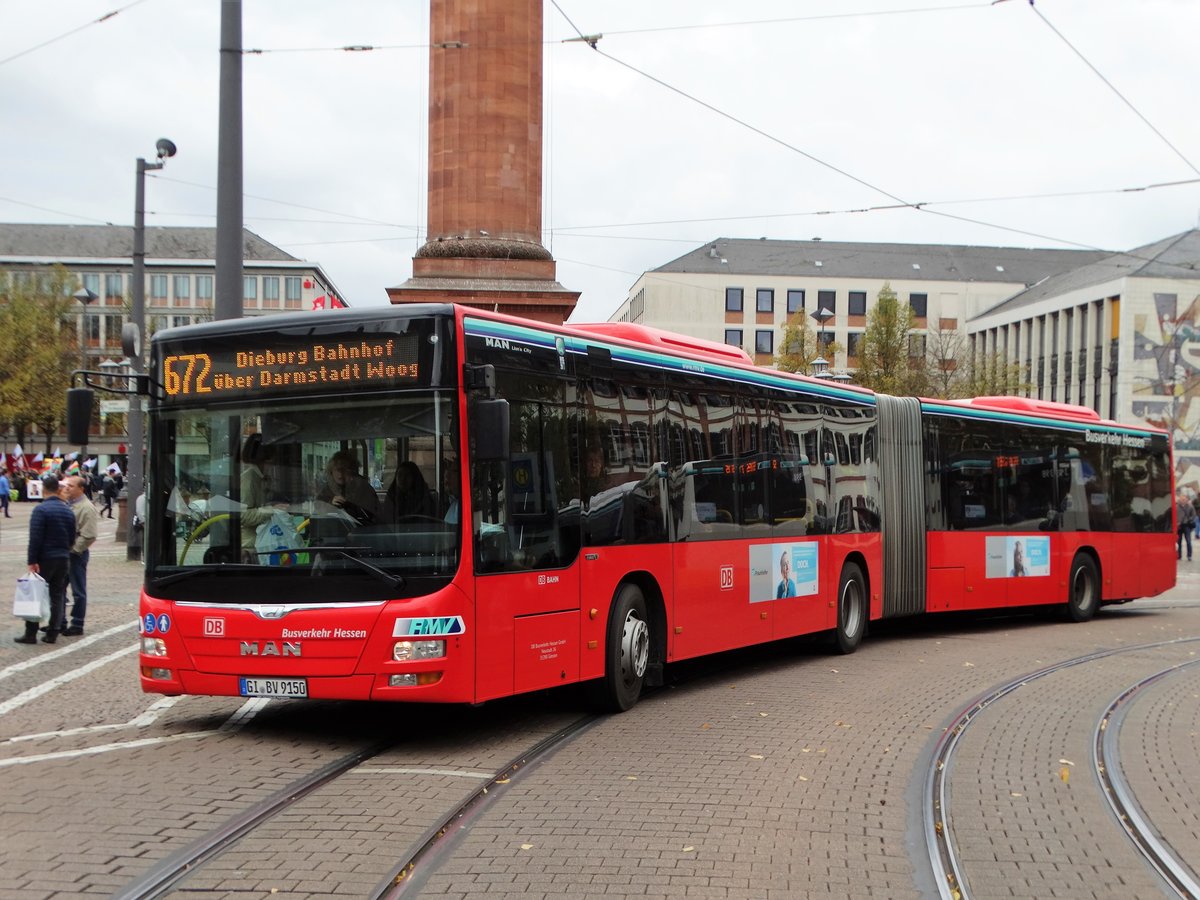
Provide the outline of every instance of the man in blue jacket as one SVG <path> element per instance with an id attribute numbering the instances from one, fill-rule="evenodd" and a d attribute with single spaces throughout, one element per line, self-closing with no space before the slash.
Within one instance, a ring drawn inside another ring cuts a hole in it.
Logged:
<path id="1" fill-rule="evenodd" d="M 50 621 L 42 642 L 53 644 L 62 630 L 66 604 L 66 591 L 69 575 L 69 556 L 76 537 L 76 518 L 68 505 L 59 495 L 59 478 L 51 473 L 43 477 L 43 500 L 33 511 L 30 519 L 27 558 L 29 572 L 38 574 L 48 582 L 50 595 Z M 37 642 L 38 621 L 26 621 L 24 635 L 13 638 L 17 643 L 32 644 Z"/>

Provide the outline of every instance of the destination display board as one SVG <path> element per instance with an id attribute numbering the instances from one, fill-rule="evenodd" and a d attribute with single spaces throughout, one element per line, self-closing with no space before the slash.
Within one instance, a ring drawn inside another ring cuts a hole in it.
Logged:
<path id="1" fill-rule="evenodd" d="M 419 357 L 418 334 L 387 332 L 297 336 L 265 331 L 256 335 L 233 335 L 216 340 L 196 340 L 173 342 L 162 347 L 158 359 L 156 378 L 164 403 L 227 399 L 394 388 L 419 385 L 425 375 Z"/>

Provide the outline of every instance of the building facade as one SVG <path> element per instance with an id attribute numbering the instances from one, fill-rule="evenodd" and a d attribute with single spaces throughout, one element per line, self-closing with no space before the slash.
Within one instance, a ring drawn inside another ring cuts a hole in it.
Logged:
<path id="1" fill-rule="evenodd" d="M 1038 250 L 940 245 L 851 243 L 845 242 L 718 239 L 641 276 L 610 320 L 640 323 L 740 346 L 761 365 L 772 365 L 784 324 L 792 315 L 822 313 L 823 324 L 813 321 L 814 332 L 822 346 L 835 342 L 843 349 L 830 361 L 835 371 L 857 369 L 857 352 L 871 307 L 886 283 L 914 309 L 917 325 L 912 352 L 923 356 L 926 336 L 930 330 L 965 331 L 965 321 L 980 311 L 996 305 L 1032 283 L 1103 257 L 1103 253 L 1066 250 Z"/>
<path id="2" fill-rule="evenodd" d="M 72 329 L 81 336 L 81 359 L 88 369 L 118 374 L 127 371 L 121 348 L 121 331 L 132 309 L 133 229 L 127 226 L 0 224 L 0 287 L 43 284 L 54 265 L 61 265 L 73 277 L 68 294 L 86 288 L 96 299 L 74 306 Z M 160 329 L 212 320 L 216 241 L 216 228 L 154 227 L 145 229 L 145 313 L 147 337 Z M 243 315 L 250 316 L 345 306 L 320 266 L 292 256 L 248 230 L 243 234 Z M 100 416 L 88 449 L 103 456 L 123 454 L 124 418 L 116 411 L 124 400 L 102 400 Z"/>

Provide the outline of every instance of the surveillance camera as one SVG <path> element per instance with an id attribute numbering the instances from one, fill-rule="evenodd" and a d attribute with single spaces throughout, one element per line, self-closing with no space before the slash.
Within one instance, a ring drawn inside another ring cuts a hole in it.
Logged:
<path id="1" fill-rule="evenodd" d="M 161 159 L 174 156 L 177 151 L 176 145 L 171 140 L 164 138 L 160 138 L 156 143 L 157 157 Z"/>

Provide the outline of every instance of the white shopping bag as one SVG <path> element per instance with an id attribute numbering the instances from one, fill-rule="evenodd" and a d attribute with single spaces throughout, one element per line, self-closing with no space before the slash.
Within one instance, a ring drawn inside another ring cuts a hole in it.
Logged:
<path id="1" fill-rule="evenodd" d="M 13 603 L 13 615 L 28 621 L 37 621 L 48 620 L 50 616 L 49 584 L 38 574 L 32 573 L 17 580 Z"/>

